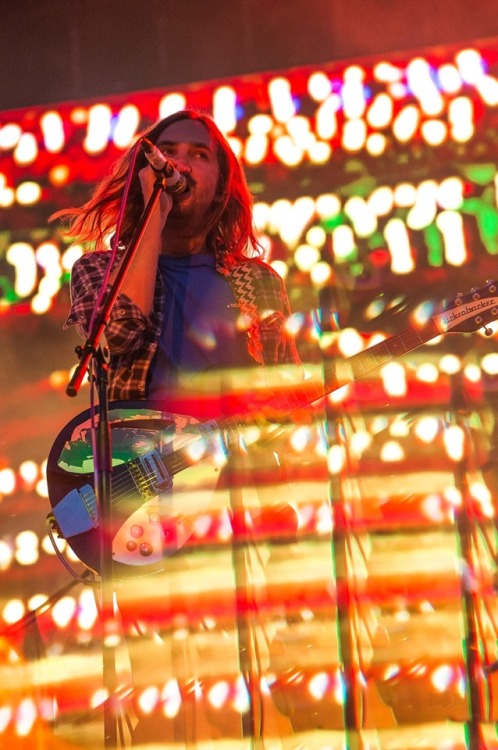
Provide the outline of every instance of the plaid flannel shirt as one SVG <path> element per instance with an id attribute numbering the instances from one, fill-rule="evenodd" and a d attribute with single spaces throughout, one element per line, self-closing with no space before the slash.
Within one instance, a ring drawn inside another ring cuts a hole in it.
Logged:
<path id="1" fill-rule="evenodd" d="M 227 268 L 218 262 L 216 269 L 228 279 L 245 323 L 246 339 L 249 354 L 261 366 L 299 364 L 299 359 L 293 338 L 286 329 L 286 322 L 290 314 L 290 308 L 284 283 L 278 274 L 267 264 L 257 259 L 253 259 Z M 159 272 L 156 277 L 153 311 L 147 318 L 135 303 L 124 293 L 119 294 L 110 315 L 106 330 L 106 339 L 110 353 L 109 374 L 109 399 L 114 400 L 145 399 L 149 369 L 157 349 L 163 323 L 164 294 L 162 280 Z M 109 251 L 96 251 L 83 255 L 73 266 L 71 280 L 71 308 L 64 329 L 76 324 L 79 334 L 86 338 L 90 319 L 94 311 L 95 301 L 101 287 L 110 257 Z"/>

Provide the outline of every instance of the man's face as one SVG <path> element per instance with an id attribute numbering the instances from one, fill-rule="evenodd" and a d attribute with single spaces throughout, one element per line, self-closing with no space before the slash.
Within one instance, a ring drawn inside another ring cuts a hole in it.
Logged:
<path id="1" fill-rule="evenodd" d="M 185 119 L 176 122 L 166 127 L 159 136 L 156 145 L 181 173 L 185 174 L 188 186 L 187 190 L 174 198 L 173 206 L 170 217 L 177 218 L 202 219 L 216 198 L 219 176 L 220 172 L 216 146 L 203 123 L 193 120 Z"/>

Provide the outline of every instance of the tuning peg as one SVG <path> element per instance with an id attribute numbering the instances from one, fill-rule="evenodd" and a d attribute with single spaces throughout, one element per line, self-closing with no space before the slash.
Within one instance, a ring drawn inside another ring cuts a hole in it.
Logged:
<path id="1" fill-rule="evenodd" d="M 484 330 L 484 334 L 487 336 L 491 336 L 493 335 L 493 331 L 489 326 L 485 326 L 483 330 Z"/>

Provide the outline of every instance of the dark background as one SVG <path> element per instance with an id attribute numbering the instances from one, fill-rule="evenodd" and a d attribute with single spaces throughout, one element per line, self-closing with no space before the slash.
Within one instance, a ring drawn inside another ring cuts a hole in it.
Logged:
<path id="1" fill-rule="evenodd" d="M 487 0 L 332 0 L 121 0 L 0 0 L 0 110 L 160 87 L 337 60 L 489 38 L 498 35 L 498 11 L 495 3 Z"/>
<path id="2" fill-rule="evenodd" d="M 0 111 L 124 94 L 145 89 L 166 88 L 260 72 L 386 55 L 409 50 L 411 56 L 424 49 L 498 39 L 498 8 L 491 0 L 245 0 L 0 0 Z M 496 339 L 471 335 L 446 336 L 441 344 L 406 360 L 410 386 L 406 399 L 390 398 L 370 380 L 351 396 L 351 429 L 355 428 L 357 399 L 361 419 L 383 418 L 386 425 L 405 419 L 411 431 L 404 444 L 407 460 L 395 465 L 380 462 L 378 456 L 389 429 L 379 429 L 362 463 L 355 463 L 343 488 L 355 514 L 352 529 L 361 531 L 357 539 L 346 538 L 355 567 L 368 560 L 368 581 L 359 576 L 351 622 L 356 626 L 366 614 L 368 629 L 380 613 L 380 638 L 374 656 L 375 665 L 408 664 L 414 682 L 387 682 L 378 697 L 371 677 L 364 695 L 369 726 L 383 729 L 388 705 L 398 706 L 397 722 L 406 724 L 430 721 L 441 738 L 442 716 L 459 722 L 459 689 L 439 694 L 430 683 L 423 688 L 430 705 L 422 712 L 419 675 L 411 670 L 412 663 L 425 663 L 429 670 L 439 659 L 462 658 L 460 559 L 457 555 L 451 504 L 438 494 L 448 460 L 442 444 L 424 446 L 412 438 L 416 415 L 441 411 L 441 424 L 448 424 L 450 388 L 460 380 L 440 377 L 437 385 L 415 382 L 413 361 L 437 361 L 444 350 L 473 360 L 496 348 Z M 88 388 L 71 400 L 65 394 L 68 369 L 76 364 L 77 333 L 61 331 L 70 304 L 65 283 L 48 315 L 32 315 L 28 302 L 8 306 L 0 318 L 0 467 L 17 468 L 28 458 L 41 467 L 59 430 L 88 405 Z M 389 298 L 385 314 L 370 325 L 392 334 L 405 328 L 405 319 L 419 299 L 450 297 L 496 276 L 496 253 L 488 253 L 481 242 L 474 216 L 467 217 L 472 258 L 464 268 L 429 268 L 425 232 L 411 232 L 419 261 L 415 272 L 402 278 L 375 266 L 371 275 L 355 272 L 337 282 L 340 324 L 347 328 L 353 315 L 360 316 L 373 297 Z M 283 546 L 275 580 L 285 580 L 281 601 L 300 608 L 318 603 L 317 627 L 304 635 L 318 645 L 316 651 L 292 634 L 286 647 L 298 665 L 314 650 L 321 672 L 335 656 L 335 645 L 324 645 L 324 629 L 335 634 L 336 624 L 328 614 L 331 564 L 328 550 L 314 542 L 291 553 Z M 461 164 L 496 163 L 495 135 L 498 131 L 494 121 L 475 141 L 479 156 L 456 148 L 418 150 L 416 142 L 373 161 L 378 185 L 410 179 L 418 184 L 427 177 L 456 173 Z M 61 687 L 69 693 L 58 700 L 61 737 L 66 730 L 74 738 L 101 732 L 100 717 L 82 710 L 94 686 L 85 669 L 85 685 L 78 683 L 74 659 L 90 651 L 75 620 L 61 632 L 53 626 L 50 611 L 38 622 L 44 639 L 72 658 L 70 662 L 54 661 L 50 668 L 63 670 L 75 679 L 77 702 L 59 673 Z M 56 594 L 67 586 L 68 572 L 53 555 L 42 552 L 37 563 L 27 568 L 16 562 L 0 571 L 0 610 L 11 597 L 27 602 L 34 593 Z M 13 494 L 0 498 L 0 537 L 13 546 L 19 532 L 29 529 L 43 539 L 49 501 L 19 481 Z M 345 196 L 357 188 L 356 178 L 372 176 L 358 157 L 335 153 L 334 162 L 313 171 L 313 195 L 321 193 L 320 172 L 329 187 L 340 182 Z M 331 489 L 328 478 L 316 479 L 323 467 L 310 442 L 309 455 L 288 453 L 286 459 L 300 464 L 298 501 L 323 504 Z M 0 239 L 8 246 L 15 225 L 22 240 L 32 229 L 35 245 L 43 237 L 48 217 L 17 207 L 0 212 Z M 318 303 L 303 304 L 304 290 L 315 291 L 298 273 L 289 287 L 296 310 L 311 311 Z M 300 179 L 298 171 L 270 168 L 278 190 L 289 190 Z M 493 605 L 491 584 L 476 591 L 485 625 Z M 472 470 L 481 459 L 478 440 L 466 457 Z M 441 519 L 427 515 L 424 502 L 441 502 Z M 295 710 L 294 720 L 307 722 L 306 711 Z M 320 725 L 332 720 L 328 702 Z M 276 199 L 268 180 L 265 185 L 267 200 Z M 51 379 L 55 369 L 61 373 L 58 388 Z M 468 403 L 454 417 L 465 420 Z M 492 561 L 486 559 L 482 571 L 493 571 Z M 488 389 L 496 401 L 498 383 Z M 5 684 L 11 701 L 15 686 Z M 369 596 L 375 607 L 370 621 Z"/>

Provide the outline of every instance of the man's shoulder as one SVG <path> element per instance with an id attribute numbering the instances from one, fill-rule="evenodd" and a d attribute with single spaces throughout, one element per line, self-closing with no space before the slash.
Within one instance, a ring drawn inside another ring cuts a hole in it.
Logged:
<path id="1" fill-rule="evenodd" d="M 83 253 L 75 262 L 72 266 L 83 267 L 101 267 L 106 265 L 109 263 L 111 256 L 111 251 L 107 250 L 94 250 Z"/>
<path id="2" fill-rule="evenodd" d="M 74 262 L 71 271 L 72 279 L 81 279 L 95 275 L 101 276 L 107 268 L 111 260 L 112 253 L 108 250 L 96 250 L 87 252 L 82 255 Z"/>
<path id="3" fill-rule="evenodd" d="M 249 274 L 256 281 L 275 283 L 279 285 L 282 284 L 282 279 L 272 266 L 265 261 L 259 258 L 249 258 L 236 265 L 235 269 L 238 269 L 238 273 Z"/>

